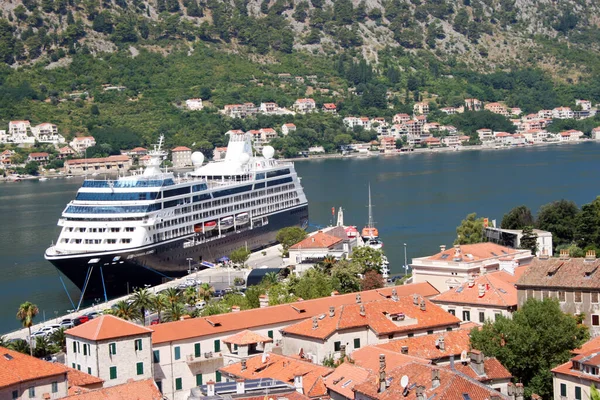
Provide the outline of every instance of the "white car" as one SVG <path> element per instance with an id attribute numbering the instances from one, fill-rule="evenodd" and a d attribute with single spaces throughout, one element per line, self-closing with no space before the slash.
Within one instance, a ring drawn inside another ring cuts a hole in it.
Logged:
<path id="1" fill-rule="evenodd" d="M 198 310 L 201 310 L 205 308 L 207 304 L 206 303 L 205 301 L 200 301 L 195 304 L 195 308 Z"/>

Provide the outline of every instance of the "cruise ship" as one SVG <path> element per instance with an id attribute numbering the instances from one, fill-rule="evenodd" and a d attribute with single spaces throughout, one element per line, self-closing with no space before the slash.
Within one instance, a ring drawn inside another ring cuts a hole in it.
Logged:
<path id="1" fill-rule="evenodd" d="M 74 200 L 67 204 L 58 223 L 62 229 L 56 243 L 46 250 L 45 257 L 89 297 L 105 293 L 116 295 L 127 293 L 131 288 L 159 284 L 169 279 L 185 275 L 190 269 L 210 267 L 214 261 L 243 246 L 253 250 L 274 244 L 277 231 L 282 228 L 292 226 L 308 227 L 308 205 L 301 183 L 292 163 L 275 160 L 273 147 L 265 146 L 260 157 L 253 153 L 251 134 L 231 133 L 225 159 L 204 164 L 204 155 L 198 151 L 192 154 L 193 172 L 178 175 L 160 168 L 167 153 L 162 150 L 162 136 L 151 152 L 146 168 L 141 173 L 112 180 L 85 179 Z"/>

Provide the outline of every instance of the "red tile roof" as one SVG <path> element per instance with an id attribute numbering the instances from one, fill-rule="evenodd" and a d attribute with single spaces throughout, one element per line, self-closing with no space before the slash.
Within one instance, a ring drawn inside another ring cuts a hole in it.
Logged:
<path id="1" fill-rule="evenodd" d="M 429 360 L 435 360 L 453 355 L 458 356 L 464 351 L 470 351 L 470 341 L 469 330 L 465 329 L 458 329 L 458 330 L 431 335 L 425 335 L 391 341 L 387 343 L 377 345 L 376 348 L 383 349 L 400 353 L 404 346 L 408 347 L 408 355 L 411 356 Z M 436 343 L 440 337 L 444 337 L 444 351 L 440 350 Z"/>
<path id="2" fill-rule="evenodd" d="M 377 400 L 396 400 L 401 399 L 416 400 L 417 386 L 423 386 L 425 398 L 431 398 L 435 395 L 436 399 L 463 399 L 463 394 L 468 394 L 472 400 L 488 400 L 493 395 L 497 395 L 503 398 L 509 398 L 494 390 L 473 380 L 469 379 L 454 371 L 444 368 L 439 368 L 440 385 L 434 388 L 432 384 L 432 371 L 437 367 L 416 363 L 409 363 L 394 369 L 389 368 L 386 374 L 386 379 L 391 383 L 383 392 L 379 393 L 378 373 L 371 375 L 371 379 L 354 387 L 355 391 Z M 405 375 L 409 378 L 409 386 L 416 384 L 404 397 L 404 389 L 400 384 L 401 378 Z"/>
<path id="3" fill-rule="evenodd" d="M 171 150 L 173 152 L 187 151 L 191 151 L 191 149 L 184 146 L 178 146 Z"/>
<path id="4" fill-rule="evenodd" d="M 263 395 L 247 397 L 239 397 L 237 396 L 234 398 L 242 400 L 265 400 L 265 398 L 275 400 L 309 400 L 310 398 L 296 391 L 280 393 L 275 394 Z M 323 397 L 324 400 L 329 397 Z"/>
<path id="5" fill-rule="evenodd" d="M 260 335 L 249 330 L 245 330 L 238 333 L 228 337 L 222 340 L 223 342 L 238 345 L 245 345 L 261 343 L 268 343 L 273 342 L 273 339 Z"/>
<path id="6" fill-rule="evenodd" d="M 0 346 L 0 388 L 9 386 L 24 382 L 62 375 L 66 378 L 67 372 L 64 367 L 59 364 L 47 362 Z"/>
<path id="7" fill-rule="evenodd" d="M 586 365 L 591 365 L 595 364 L 597 367 L 600 363 L 600 348 L 595 348 L 580 353 L 567 362 L 556 367 L 551 371 L 555 374 L 559 374 L 566 375 L 577 378 L 579 380 L 583 380 L 583 379 L 600 383 L 600 376 L 587 373 L 578 369 L 573 369 L 573 361 L 583 362 L 584 360 Z"/>
<path id="8" fill-rule="evenodd" d="M 335 110 L 336 109 L 336 105 L 332 103 L 327 103 L 323 104 L 323 106 L 325 109 L 331 109 Z"/>
<path id="9" fill-rule="evenodd" d="M 140 335 L 152 333 L 152 330 L 124 320 L 111 315 L 103 315 L 86 323 L 67 330 L 65 333 L 66 335 L 90 340 L 98 341 L 122 337 Z"/>
<path id="10" fill-rule="evenodd" d="M 334 245 L 342 241 L 342 239 L 336 237 L 328 234 L 321 231 L 318 231 L 317 233 L 306 238 L 300 242 L 290 247 L 290 249 L 306 249 L 325 248 L 329 248 Z"/>
<path id="11" fill-rule="evenodd" d="M 67 160 L 65 163 L 69 165 L 74 165 L 90 163 L 96 163 L 119 162 L 124 162 L 130 160 L 129 156 L 125 155 L 112 155 L 112 156 L 101 158 L 93 158 L 81 159 Z"/>
<path id="12" fill-rule="evenodd" d="M 91 140 L 95 140 L 93 136 L 84 136 L 82 137 L 76 137 L 72 140 L 75 141 L 83 141 L 87 139 Z"/>
<path id="13" fill-rule="evenodd" d="M 152 379 L 145 379 L 147 380 L 135 381 L 102 389 L 92 390 L 85 390 L 80 394 L 69 395 L 64 399 L 77 400 L 104 400 L 108 399 L 113 400 L 162 400 L 163 396 Z"/>
<path id="14" fill-rule="evenodd" d="M 580 354 L 588 352 L 592 350 L 599 349 L 600 349 L 600 336 L 596 336 L 585 343 L 579 348 L 572 351 L 573 354 Z"/>
<path id="15" fill-rule="evenodd" d="M 238 312 L 191 319 L 154 325 L 152 339 L 154 345 L 166 342 L 211 335 L 225 332 L 229 332 L 285 322 L 298 321 L 327 312 L 330 306 L 339 306 L 345 304 L 351 304 L 355 302 L 355 293 L 302 301 L 286 304 L 242 311 Z M 429 297 L 440 293 L 430 284 L 426 282 L 360 292 L 363 302 L 373 301 L 391 296 L 392 290 L 396 289 L 398 297 L 415 293 L 425 297 Z"/>
<path id="16" fill-rule="evenodd" d="M 406 333 L 418 330 L 424 330 L 450 326 L 458 326 L 460 320 L 429 301 L 421 298 L 417 299 L 419 303 L 424 300 L 426 307 L 425 311 L 420 309 L 420 304 L 414 304 L 413 296 L 404 296 L 395 301 L 391 299 L 386 299 L 358 304 L 348 304 L 337 307 L 333 317 L 326 315 L 322 318 L 317 318 L 317 328 L 313 328 L 314 320 L 308 319 L 287 327 L 282 330 L 285 334 L 322 339 L 326 339 L 336 332 L 348 329 L 363 328 L 369 328 L 377 335 L 388 335 L 394 333 Z M 406 318 L 402 321 L 392 321 L 390 316 L 403 313 Z M 361 307 L 364 307 L 364 312 L 361 316 Z"/>
<path id="17" fill-rule="evenodd" d="M 476 277 L 473 281 L 472 285 L 467 282 L 455 288 L 442 293 L 431 299 L 435 304 L 466 304 L 487 306 L 512 307 L 516 307 L 518 303 L 517 296 L 517 291 L 515 284 L 529 266 L 516 267 L 514 275 L 502 270 L 493 272 Z M 479 288 L 481 284 L 486 288 L 483 296 L 479 298 Z"/>
<path id="18" fill-rule="evenodd" d="M 348 362 L 344 362 L 336 368 L 334 372 L 329 375 L 324 379 L 326 387 L 331 391 L 338 393 L 347 398 L 354 399 L 354 393 L 353 389 L 355 385 L 362 383 L 369 378 L 371 373 L 365 369 Z"/>
<path id="19" fill-rule="evenodd" d="M 566 259 L 554 258 L 544 259 L 535 258 L 529 265 L 529 267 L 515 285 L 519 288 L 535 287 L 550 288 L 577 288 L 578 290 L 585 289 L 596 289 L 600 288 L 600 272 L 598 272 L 600 265 L 600 259 L 592 259 L 587 261 L 583 258 L 572 258 Z"/>
<path id="20" fill-rule="evenodd" d="M 524 250 L 517 250 L 489 242 L 484 243 L 470 244 L 464 245 L 460 245 L 460 256 L 461 260 L 459 262 L 465 263 L 466 262 L 474 262 L 497 257 L 516 254 L 519 252 L 524 252 Z M 451 248 L 444 251 L 425 258 L 431 260 L 443 260 L 447 262 L 454 262 L 455 248 Z M 469 257 L 470 254 L 473 258 Z"/>
<path id="21" fill-rule="evenodd" d="M 378 346 L 369 346 L 356 350 L 351 353 L 350 357 L 354 365 L 361 367 L 370 372 L 376 373 L 379 369 L 379 357 L 381 354 L 385 355 L 387 365 L 397 366 L 413 362 L 425 364 L 430 364 L 430 361 L 425 359 L 409 355 L 405 355 L 395 351 L 382 348 Z"/>
<path id="22" fill-rule="evenodd" d="M 49 157 L 49 154 L 46 152 L 33 152 L 35 153 L 30 153 L 29 156 L 30 158 L 41 157 Z"/>
<path id="23" fill-rule="evenodd" d="M 104 381 L 103 379 L 66 366 L 62 366 L 66 369 L 68 382 L 69 387 L 76 386 L 80 387 L 84 387 L 92 385 L 101 385 Z"/>
<path id="24" fill-rule="evenodd" d="M 246 360 L 246 370 L 242 371 L 242 363 L 231 364 L 221 368 L 220 371 L 234 377 L 247 379 L 270 378 L 290 383 L 294 383 L 294 377 L 298 375 L 302 375 L 304 393 L 313 393 L 309 396 L 318 396 L 327 395 L 325 384 L 317 382 L 320 378 L 329 375 L 334 369 L 297 359 L 272 353 L 254 356 Z M 263 363 L 263 356 L 265 360 Z"/>

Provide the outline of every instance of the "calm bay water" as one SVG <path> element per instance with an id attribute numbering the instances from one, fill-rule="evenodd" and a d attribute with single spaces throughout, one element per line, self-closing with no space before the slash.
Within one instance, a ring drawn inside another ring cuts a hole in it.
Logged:
<path id="1" fill-rule="evenodd" d="M 331 207 L 344 208 L 345 224 L 361 227 L 367 222 L 368 183 L 371 184 L 374 220 L 385 243 L 384 249 L 390 261 L 393 275 L 400 273 L 405 260 L 403 243 L 407 243 L 407 259 L 435 253 L 441 244 L 452 245 L 456 227 L 470 211 L 500 221 L 504 213 L 515 206 L 524 204 L 536 212 L 541 205 L 562 198 L 573 200 L 579 205 L 592 201 L 600 192 L 597 178 L 600 174 L 600 142 L 582 144 L 494 151 L 471 151 L 430 154 L 408 154 L 395 157 L 377 157 L 361 159 L 335 159 L 296 162 L 296 166 L 309 200 L 311 224 L 313 228 L 331 224 Z M 19 303 L 29 300 L 40 306 L 40 319 L 53 319 L 56 311 L 63 313 L 72 306 L 54 267 L 43 259 L 44 251 L 58 235 L 57 220 L 66 203 L 72 199 L 81 184 L 81 179 L 40 181 L 0 184 L 0 312 L 0 332 L 10 331 L 20 326 L 15 316 Z M 78 299 L 79 291 L 65 278 L 66 287 L 74 301 Z"/>

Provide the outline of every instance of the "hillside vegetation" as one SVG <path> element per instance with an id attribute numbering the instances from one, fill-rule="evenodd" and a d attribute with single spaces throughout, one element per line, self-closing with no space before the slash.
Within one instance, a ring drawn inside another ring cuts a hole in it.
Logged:
<path id="1" fill-rule="evenodd" d="M 438 107 L 460 105 L 465 97 L 476 97 L 485 101 L 501 101 L 529 112 L 561 105 L 573 105 L 577 97 L 600 101 L 599 39 L 600 4 L 592 1 L 475 0 L 449 1 L 444 0 L 292 1 L 150 0 L 15 0 L 0 4 L 0 58 L 5 63 L 0 69 L 0 126 L 3 130 L 10 119 L 30 119 L 33 124 L 51 120 L 68 138 L 77 133 L 92 133 L 108 140 L 107 153 L 119 146 L 150 143 L 160 132 L 166 134 L 170 144 L 182 144 L 205 150 L 224 143 L 223 133 L 230 129 L 253 129 L 293 122 L 299 127 L 298 135 L 277 145 L 291 152 L 307 143 L 322 144 L 329 148 L 353 140 L 370 140 L 371 132 L 344 133 L 340 119 L 326 115 L 272 116 L 246 120 L 230 120 L 215 112 L 227 103 L 274 101 L 288 107 L 299 97 L 312 96 L 318 103 L 335 102 L 341 115 L 390 116 L 398 112 L 411 112 L 413 102 L 424 99 L 431 102 L 434 118 Z M 187 112 L 180 104 L 189 97 L 202 97 L 209 106 L 201 112 Z M 103 85 L 124 86 L 124 91 L 104 91 Z M 281 80 L 281 72 L 304 80 Z"/>

